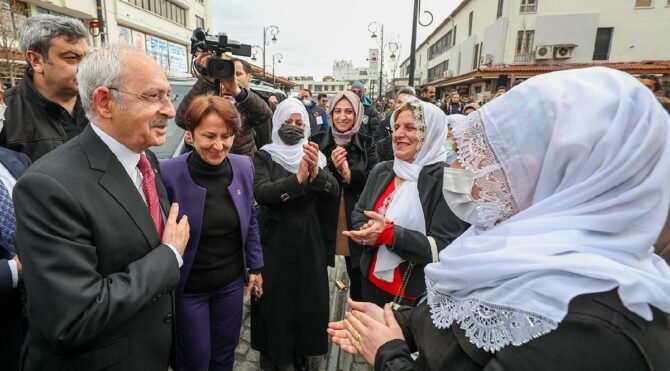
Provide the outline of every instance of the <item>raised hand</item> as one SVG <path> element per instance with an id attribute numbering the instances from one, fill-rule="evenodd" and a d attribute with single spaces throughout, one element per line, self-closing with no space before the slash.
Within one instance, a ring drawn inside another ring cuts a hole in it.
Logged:
<path id="1" fill-rule="evenodd" d="M 351 179 L 351 174 L 348 163 L 347 158 L 347 154 L 346 150 L 342 147 L 337 146 L 331 154 L 331 159 L 335 167 L 338 172 L 342 177 L 344 183 L 349 184 Z"/>
<path id="2" fill-rule="evenodd" d="M 179 211 L 179 205 L 176 203 L 172 203 L 166 222 L 161 241 L 164 244 L 168 244 L 174 247 L 181 256 L 183 256 L 190 234 L 190 228 L 186 214 L 181 219 L 178 223 L 177 218 Z"/>
<path id="3" fill-rule="evenodd" d="M 319 149 L 318 144 L 313 142 L 309 142 L 303 146 L 303 151 L 305 155 L 304 155 L 303 159 L 307 161 L 309 165 L 309 172 L 311 179 L 315 179 L 318 175 L 319 169 L 318 163 Z"/>

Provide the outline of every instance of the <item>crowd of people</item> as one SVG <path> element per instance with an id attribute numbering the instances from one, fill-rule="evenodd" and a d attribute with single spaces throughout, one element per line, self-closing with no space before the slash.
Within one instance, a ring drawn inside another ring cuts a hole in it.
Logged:
<path id="1" fill-rule="evenodd" d="M 312 358 L 327 354 L 329 339 L 346 352 L 359 355 L 377 370 L 660 370 L 670 361 L 670 266 L 653 251 L 663 254 L 669 242 L 662 233 L 670 203 L 670 118 L 658 93 L 659 81 L 654 75 L 634 76 L 602 67 L 543 74 L 507 89 L 501 85 L 487 103 L 457 91 L 447 92 L 439 105 L 435 86 L 401 88 L 391 100 L 372 102 L 361 82 L 329 99 L 306 90 L 282 100 L 250 90 L 251 68 L 247 61 L 234 59 L 235 78 L 224 81 L 201 75 L 178 108 L 172 105 L 170 86 L 160 66 L 142 51 L 124 46 L 105 46 L 89 53 L 84 25 L 70 18 L 48 15 L 27 18 L 22 24 L 20 45 L 28 63 L 24 79 L 4 95 L 4 118 L 0 131 L 0 364 L 6 370 L 232 370 L 241 327 L 244 294 L 251 296 L 251 347 L 259 352 L 262 370 L 309 370 Z M 345 256 L 350 310 L 342 320 L 330 322 L 328 269 L 338 256 Z M 185 130 L 190 151 L 160 163 L 148 148 L 163 144 L 171 117 Z M 202 53 L 194 63 L 206 67 L 212 56 Z"/>

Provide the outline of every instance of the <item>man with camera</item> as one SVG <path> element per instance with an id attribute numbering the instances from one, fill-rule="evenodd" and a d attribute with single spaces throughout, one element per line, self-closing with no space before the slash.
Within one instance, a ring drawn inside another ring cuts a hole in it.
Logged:
<path id="1" fill-rule="evenodd" d="M 254 131 L 258 130 L 262 136 L 271 125 L 272 111 L 266 102 L 248 88 L 249 82 L 246 73 L 236 74 L 238 73 L 227 74 L 226 79 L 215 79 L 208 69 L 213 57 L 209 52 L 201 52 L 196 58 L 196 68 L 200 70 L 202 74 L 189 93 L 185 96 L 176 113 L 176 124 L 185 129 L 184 115 L 192 99 L 202 94 L 215 94 L 232 99 L 241 117 L 242 125 L 235 137 L 231 153 L 245 155 L 253 157 L 257 149 L 254 139 Z M 216 66 L 223 66 L 225 62 L 233 63 L 225 53 L 222 57 L 215 59 Z M 243 71 L 243 64 L 237 60 L 235 70 L 239 68 Z M 202 73 L 202 71 L 207 71 L 210 73 Z"/>

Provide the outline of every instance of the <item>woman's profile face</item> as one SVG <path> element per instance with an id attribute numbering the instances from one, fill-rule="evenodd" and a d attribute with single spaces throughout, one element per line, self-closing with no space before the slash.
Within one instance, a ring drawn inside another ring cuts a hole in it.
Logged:
<path id="1" fill-rule="evenodd" d="M 191 134 L 192 138 L 192 144 L 195 150 L 202 159 L 207 163 L 211 165 L 218 165 L 223 162 L 232 147 L 235 135 L 233 130 L 231 130 L 222 117 L 214 113 L 210 113 L 203 118 Z"/>
<path id="2" fill-rule="evenodd" d="M 401 107 L 403 101 L 409 94 L 402 93 L 397 96 L 395 104 L 395 109 L 397 109 Z"/>
<path id="3" fill-rule="evenodd" d="M 354 125 L 356 117 L 351 103 L 348 99 L 344 98 L 338 101 L 334 108 L 332 113 L 333 117 L 334 125 L 338 132 L 343 133 L 348 131 L 352 129 Z"/>
<path id="4" fill-rule="evenodd" d="M 399 159 L 411 163 L 413 162 L 416 155 L 419 141 L 417 135 L 417 130 L 413 113 L 411 110 L 405 110 L 398 114 L 394 124 L 394 131 L 392 137 L 392 144 L 394 155 Z"/>
<path id="5" fill-rule="evenodd" d="M 304 124 L 302 115 L 299 113 L 293 113 L 285 120 L 284 120 L 283 124 L 290 125 L 292 125 L 300 128 L 304 128 Z"/>

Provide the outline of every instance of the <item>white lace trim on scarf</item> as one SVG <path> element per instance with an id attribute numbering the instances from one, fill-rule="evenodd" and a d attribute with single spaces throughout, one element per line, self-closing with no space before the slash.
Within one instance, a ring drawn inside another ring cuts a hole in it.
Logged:
<path id="1" fill-rule="evenodd" d="M 462 300 L 436 290 L 434 283 L 426 279 L 428 291 L 428 303 L 431 308 L 431 317 L 435 326 L 440 329 L 448 328 L 456 321 L 464 331 L 466 336 L 476 347 L 492 353 L 499 351 L 507 345 L 519 346 L 548 333 L 557 328 L 558 323 L 541 315 L 509 307 L 487 303 L 471 297 Z"/>

